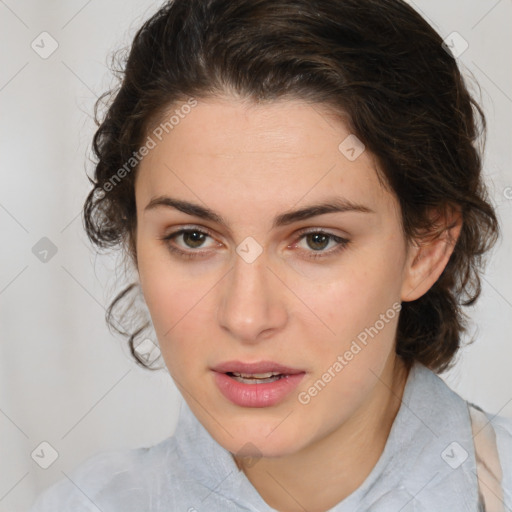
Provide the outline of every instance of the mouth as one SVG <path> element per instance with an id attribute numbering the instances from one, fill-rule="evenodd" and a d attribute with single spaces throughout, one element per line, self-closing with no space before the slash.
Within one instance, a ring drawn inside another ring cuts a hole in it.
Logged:
<path id="1" fill-rule="evenodd" d="M 304 372 L 306 370 L 292 368 L 272 361 L 263 361 L 255 363 L 248 363 L 237 361 L 226 361 L 228 362 L 221 363 L 211 369 L 220 373 L 236 373 L 248 375 L 256 375 L 268 373 L 291 375 Z"/>
<path id="2" fill-rule="evenodd" d="M 212 367 L 215 377 L 215 381 L 221 393 L 231 402 L 243 407 L 267 407 L 279 403 L 296 387 L 305 375 L 305 370 L 288 367 L 275 362 L 267 361 L 256 363 L 245 363 L 238 361 L 231 361 Z"/>
<path id="3" fill-rule="evenodd" d="M 252 384 L 268 382 L 273 382 L 281 378 L 306 372 L 304 370 L 288 367 L 276 362 L 268 361 L 263 361 L 255 363 L 246 363 L 238 361 L 227 361 L 216 366 L 212 369 L 217 372 L 226 374 L 238 381 L 248 384 Z"/>
<path id="4" fill-rule="evenodd" d="M 238 382 L 246 384 L 260 384 L 274 382 L 285 377 L 285 374 L 270 372 L 258 374 L 249 374 L 234 372 L 228 372 L 225 374 L 231 377 Z"/>

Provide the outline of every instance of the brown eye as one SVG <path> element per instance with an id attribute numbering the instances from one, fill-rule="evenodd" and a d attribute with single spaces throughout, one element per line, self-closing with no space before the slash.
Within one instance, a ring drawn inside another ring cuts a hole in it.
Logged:
<path id="1" fill-rule="evenodd" d="M 327 247 L 331 237 L 322 233 L 312 233 L 305 235 L 305 239 L 306 239 L 309 247 L 314 250 L 322 250 Z"/>
<path id="2" fill-rule="evenodd" d="M 209 238 L 213 240 L 212 236 L 206 232 L 196 228 L 184 228 L 167 235 L 161 239 L 166 245 L 169 251 L 182 257 L 191 258 L 204 256 L 209 251 L 205 250 L 195 250 L 205 247 L 205 241 Z M 181 239 L 181 243 L 177 242 Z"/>
<path id="3" fill-rule="evenodd" d="M 328 257 L 338 253 L 342 250 L 349 244 L 349 240 L 321 230 L 317 230 L 300 234 L 299 242 L 305 239 L 307 247 L 305 249 L 307 253 L 306 258 L 317 258 Z M 332 242 L 333 248 L 326 250 Z M 295 244 L 299 247 L 298 243 Z"/>
<path id="4" fill-rule="evenodd" d="M 186 245 L 192 248 L 196 248 L 200 247 L 203 243 L 207 235 L 205 233 L 195 230 L 193 231 L 182 231 L 183 238 L 182 238 Z"/>

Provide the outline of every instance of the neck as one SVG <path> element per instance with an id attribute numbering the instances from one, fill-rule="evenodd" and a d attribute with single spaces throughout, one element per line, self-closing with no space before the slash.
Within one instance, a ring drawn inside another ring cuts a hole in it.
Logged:
<path id="1" fill-rule="evenodd" d="M 366 479 L 382 454 L 394 420 L 399 409 L 408 374 L 408 370 L 400 358 L 394 358 L 387 373 L 380 376 L 372 394 L 360 409 L 347 421 L 326 437 L 289 456 L 276 458 L 262 458 L 253 467 L 245 467 L 237 462 L 249 480 L 269 506 L 281 512 L 325 512 L 353 493 Z"/>

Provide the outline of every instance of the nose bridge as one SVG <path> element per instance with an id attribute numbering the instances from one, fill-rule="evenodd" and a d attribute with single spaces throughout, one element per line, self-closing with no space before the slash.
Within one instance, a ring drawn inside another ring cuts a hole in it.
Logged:
<path id="1" fill-rule="evenodd" d="M 231 332 L 234 337 L 245 342 L 253 342 L 258 340 L 261 332 L 282 327 L 286 319 L 286 309 L 282 301 L 282 295 L 279 281 L 267 267 L 268 263 L 265 254 L 261 254 L 253 261 L 238 255 L 234 262 L 234 267 L 229 275 L 224 288 L 218 310 L 218 321 L 221 326 Z"/>

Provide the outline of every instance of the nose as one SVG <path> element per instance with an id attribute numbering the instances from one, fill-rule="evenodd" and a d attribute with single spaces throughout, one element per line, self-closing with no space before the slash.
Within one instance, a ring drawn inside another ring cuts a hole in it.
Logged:
<path id="1" fill-rule="evenodd" d="M 230 333 L 232 337 L 243 343 L 256 343 L 270 336 L 283 328 L 287 320 L 287 311 L 285 303 L 286 288 L 282 281 L 276 276 L 275 271 L 270 269 L 264 253 L 251 263 L 246 262 L 243 258 L 237 256 L 232 270 L 225 279 L 217 314 L 219 325 Z"/>

